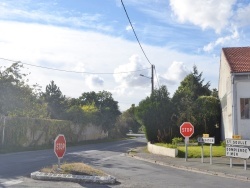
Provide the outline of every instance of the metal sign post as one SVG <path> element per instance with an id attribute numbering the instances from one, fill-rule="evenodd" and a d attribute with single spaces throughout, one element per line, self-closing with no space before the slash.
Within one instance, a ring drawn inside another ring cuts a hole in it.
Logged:
<path id="1" fill-rule="evenodd" d="M 203 145 L 206 144 L 210 144 L 210 164 L 212 164 L 212 144 L 216 143 L 215 142 L 215 138 L 213 137 L 198 137 L 197 141 L 201 144 L 201 163 L 204 163 L 204 150 Z"/>
<path id="2" fill-rule="evenodd" d="M 188 149 L 189 137 L 185 137 L 185 159 L 186 163 L 188 159 Z"/>
<path id="3" fill-rule="evenodd" d="M 204 163 L 204 153 L 203 142 L 201 145 L 201 163 Z"/>
<path id="4" fill-rule="evenodd" d="M 5 133 L 6 120 L 6 116 L 4 116 L 3 119 L 4 121 L 2 135 L 2 147 L 4 145 Z"/>
<path id="5" fill-rule="evenodd" d="M 210 164 L 212 164 L 212 144 L 210 144 Z"/>

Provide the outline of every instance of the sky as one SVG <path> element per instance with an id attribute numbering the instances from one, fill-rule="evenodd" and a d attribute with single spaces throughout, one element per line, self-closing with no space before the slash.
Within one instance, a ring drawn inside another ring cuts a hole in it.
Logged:
<path id="1" fill-rule="evenodd" d="M 45 87 L 53 80 L 67 98 L 78 98 L 85 92 L 111 91 L 114 100 L 118 102 L 120 111 L 125 111 L 133 104 L 137 105 L 151 93 L 151 65 L 155 65 L 154 76 L 154 86 L 157 90 L 161 85 L 166 85 L 171 97 L 177 89 L 183 79 L 192 72 L 194 66 L 203 74 L 204 82 L 210 82 L 210 89 L 218 88 L 218 84 L 221 49 L 227 47 L 249 46 L 250 38 L 250 0 L 244 0 L 131 0 L 122 0 L 139 42 L 137 40 L 123 7 L 121 0 L 0 0 L 0 64 L 1 68 L 10 66 L 15 60 L 24 63 L 24 70 L 29 73 L 29 85 L 39 84 L 45 92 Z"/>

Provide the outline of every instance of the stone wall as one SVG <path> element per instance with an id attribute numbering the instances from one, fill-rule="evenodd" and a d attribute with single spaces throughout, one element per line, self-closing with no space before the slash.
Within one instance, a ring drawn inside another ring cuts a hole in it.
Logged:
<path id="1" fill-rule="evenodd" d="M 58 134 L 64 134 L 66 139 L 67 143 L 77 143 L 83 141 L 92 140 L 103 139 L 108 137 L 108 133 L 103 131 L 102 127 L 90 123 L 85 125 L 75 124 L 69 121 L 54 120 L 46 119 L 23 118 L 13 117 L 5 117 L 1 116 L 0 119 L 0 146 L 5 147 L 30 147 L 48 145 L 52 145 L 55 139 Z"/>

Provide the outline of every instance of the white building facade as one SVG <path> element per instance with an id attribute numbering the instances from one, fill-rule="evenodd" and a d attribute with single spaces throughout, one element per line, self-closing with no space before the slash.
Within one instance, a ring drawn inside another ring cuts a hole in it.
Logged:
<path id="1" fill-rule="evenodd" d="M 221 102 L 222 118 L 221 126 L 222 136 L 222 141 L 226 138 L 232 138 L 233 135 L 240 135 L 244 139 L 250 139 L 250 116 L 249 112 L 250 104 L 250 47 L 236 47 L 232 48 L 223 48 L 221 53 L 220 66 L 219 86 L 218 91 L 219 97 Z"/>

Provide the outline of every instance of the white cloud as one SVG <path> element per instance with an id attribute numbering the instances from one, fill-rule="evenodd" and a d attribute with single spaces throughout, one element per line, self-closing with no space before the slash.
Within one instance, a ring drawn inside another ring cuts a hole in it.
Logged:
<path id="1" fill-rule="evenodd" d="M 239 34 L 237 29 L 235 27 L 233 31 L 231 31 L 231 35 L 230 35 L 223 37 L 219 37 L 216 41 L 212 42 L 211 42 L 205 46 L 203 48 L 204 51 L 209 52 L 213 50 L 216 46 L 223 45 L 231 41 L 232 40 L 236 41 L 234 40 L 239 39 Z"/>
<path id="2" fill-rule="evenodd" d="M 92 89 L 92 90 L 101 88 L 104 84 L 104 82 L 103 78 L 102 78 L 97 75 L 90 75 L 86 77 L 85 81 L 87 86 L 91 89 Z"/>
<path id="3" fill-rule="evenodd" d="M 127 25 L 129 26 L 126 26 L 126 31 L 128 31 L 132 30 L 132 29 L 131 25 Z"/>
<path id="4" fill-rule="evenodd" d="M 168 85 L 170 84 L 173 85 L 180 83 L 183 79 L 189 72 L 189 71 L 186 67 L 183 62 L 180 62 L 174 61 L 167 70 L 167 71 L 161 78 L 161 83 L 164 82 Z"/>
<path id="5" fill-rule="evenodd" d="M 137 105 L 140 101 L 150 94 L 151 90 L 151 84 L 150 79 L 139 76 L 141 74 L 151 77 L 151 66 L 146 60 L 137 42 L 130 42 L 123 39 L 96 33 L 70 29 L 61 27 L 56 27 L 45 25 L 0 21 L 0 47 L 1 57 L 14 60 L 20 61 L 38 66 L 43 66 L 72 71 L 97 73 L 91 76 L 88 74 L 78 74 L 70 72 L 63 72 L 29 66 L 25 65 L 31 73 L 29 77 L 31 84 L 37 83 L 42 86 L 43 90 L 53 79 L 57 85 L 61 89 L 62 93 L 68 97 L 78 97 L 84 92 L 105 90 L 112 92 L 114 99 L 119 102 L 120 110 L 125 110 L 130 107 L 133 103 Z M 173 93 L 178 85 L 180 80 L 173 79 L 180 79 L 185 71 L 184 64 L 190 71 L 194 63 L 198 66 L 198 70 L 204 72 L 204 77 L 214 85 L 217 85 L 218 74 L 215 70 L 219 70 L 219 60 L 208 57 L 182 53 L 172 50 L 167 47 L 159 47 L 143 44 L 144 49 L 152 63 L 155 64 L 156 70 L 158 75 L 166 75 L 166 71 L 169 76 L 164 79 L 170 81 L 159 84 L 166 84 L 170 93 Z M 0 60 L 1 66 L 5 66 L 7 62 Z M 130 71 L 146 69 L 146 70 L 135 72 Z M 102 73 L 110 73 L 112 74 L 100 74 Z"/>
<path id="6" fill-rule="evenodd" d="M 147 80 L 148 79 L 141 76 L 139 75 L 141 74 L 145 76 L 148 76 L 149 71 L 148 70 L 144 70 L 143 69 L 147 69 L 150 66 L 146 67 L 145 64 L 146 63 L 143 63 L 138 55 L 132 55 L 129 59 L 129 63 L 121 65 L 117 68 L 114 71 L 114 77 L 116 82 L 124 87 L 143 87 L 149 83 L 151 82 Z M 138 70 L 143 70 L 143 71 L 138 72 Z M 120 73 L 122 72 L 127 72 L 125 73 Z"/>
<path id="7" fill-rule="evenodd" d="M 109 25 L 103 25 L 101 22 L 102 18 L 102 14 L 93 14 L 81 13 L 73 11 L 59 10 L 55 10 L 52 12 L 45 12 L 41 7 L 37 9 L 33 9 L 31 12 L 25 5 L 26 5 L 34 2 L 28 2 L 19 4 L 15 2 L 11 3 L 6 1 L 6 3 L 2 3 L 2 6 L 0 6 L 0 18 L 3 19 L 7 19 L 18 20 L 22 19 L 32 21 L 50 23 L 48 24 L 65 25 L 69 25 L 75 27 L 81 27 L 94 29 L 102 31 L 113 31 L 113 28 Z"/>
<path id="8" fill-rule="evenodd" d="M 202 29 L 211 28 L 215 30 L 218 33 L 223 29 L 226 27 L 229 22 L 229 19 L 232 15 L 232 6 L 235 4 L 236 0 L 197 0 L 170 0 L 170 5 L 175 16 L 177 16 L 178 20 L 181 22 L 189 22 L 202 28 Z"/>

